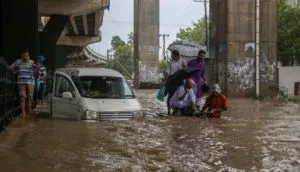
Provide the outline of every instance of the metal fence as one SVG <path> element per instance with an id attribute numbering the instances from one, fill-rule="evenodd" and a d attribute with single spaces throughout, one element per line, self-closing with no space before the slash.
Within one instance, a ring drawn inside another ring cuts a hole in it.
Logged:
<path id="1" fill-rule="evenodd" d="M 9 69 L 7 64 L 3 57 L 0 57 L 0 131 L 1 131 L 6 128 L 6 127 L 11 120 L 19 114 L 20 114 L 19 99 L 16 80 L 14 73 L 10 70 Z"/>

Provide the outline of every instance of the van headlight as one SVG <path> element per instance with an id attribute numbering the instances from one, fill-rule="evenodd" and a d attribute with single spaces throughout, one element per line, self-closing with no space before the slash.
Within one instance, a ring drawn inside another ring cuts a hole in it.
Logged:
<path id="1" fill-rule="evenodd" d="M 134 117 L 135 117 L 139 118 L 144 116 L 143 113 L 143 111 L 139 110 L 141 111 L 135 111 L 134 113 Z"/>
<path id="2" fill-rule="evenodd" d="M 86 120 L 96 120 L 98 115 L 98 113 L 94 111 L 85 111 L 83 115 L 83 118 Z"/>

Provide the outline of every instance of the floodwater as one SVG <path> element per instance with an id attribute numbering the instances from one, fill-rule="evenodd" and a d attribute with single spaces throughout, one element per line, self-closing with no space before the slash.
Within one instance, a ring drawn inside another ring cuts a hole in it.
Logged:
<path id="1" fill-rule="evenodd" d="M 215 119 L 184 117 L 157 117 L 156 113 L 165 111 L 164 104 L 155 100 L 155 91 L 151 90 L 138 91 L 139 98 L 142 103 L 147 116 L 143 119 L 127 121 L 103 122 L 90 122 L 53 120 L 43 117 L 28 121 L 16 120 L 7 130 L 0 134 L 0 172 L 12 172 L 16 171 L 25 172 L 41 172 L 85 171 L 89 172 L 96 171 L 174 171 L 183 172 L 202 171 L 206 172 L 215 171 L 219 172 L 226 171 L 245 171 L 278 172 L 285 171 L 300 172 L 300 104 L 276 102 L 268 100 L 258 102 L 250 99 L 230 99 L 230 110 L 222 115 L 222 119 Z"/>

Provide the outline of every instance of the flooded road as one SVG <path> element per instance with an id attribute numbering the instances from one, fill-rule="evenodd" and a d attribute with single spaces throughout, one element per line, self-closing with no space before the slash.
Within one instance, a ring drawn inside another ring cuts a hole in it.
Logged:
<path id="1" fill-rule="evenodd" d="M 139 98 L 147 115 L 145 119 L 128 121 L 104 122 L 89 122 L 53 120 L 46 118 L 39 118 L 28 122 L 16 121 L 4 132 L 0 134 L 0 172 L 29 171 L 41 171 L 45 172 L 62 171 L 140 171 L 206 171 L 259 171 L 263 172 L 272 171 L 276 172 L 283 171 L 300 172 L 300 104 L 265 101 L 258 102 L 250 99 L 230 99 L 230 110 L 222 115 L 222 119 L 214 119 L 183 117 L 162 118 L 155 115 L 160 112 L 165 111 L 164 104 L 155 100 L 155 91 L 151 90 L 138 91 Z"/>

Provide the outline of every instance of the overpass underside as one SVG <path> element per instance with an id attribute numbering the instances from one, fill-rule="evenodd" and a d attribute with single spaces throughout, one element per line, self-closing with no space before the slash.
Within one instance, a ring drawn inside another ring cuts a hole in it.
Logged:
<path id="1" fill-rule="evenodd" d="M 32 58 L 34 59 L 38 55 L 44 55 L 46 58 L 47 65 L 51 70 L 61 66 L 65 63 L 67 55 L 75 50 L 88 44 L 101 41 L 101 34 L 100 29 L 103 20 L 104 10 L 109 7 L 110 1 L 108 0 L 44 0 L 3 0 L 1 3 L 1 10 L 2 14 L 1 21 L 2 26 L 1 35 L 2 46 L 1 47 L 1 56 L 5 57 L 7 62 L 10 63 L 20 57 L 20 53 L 25 48 L 29 49 Z"/>

